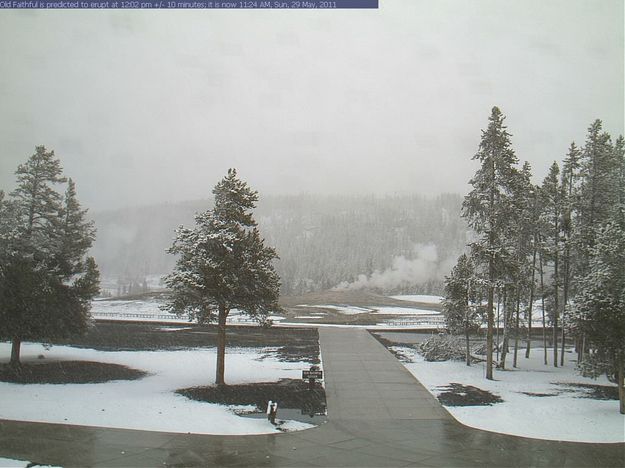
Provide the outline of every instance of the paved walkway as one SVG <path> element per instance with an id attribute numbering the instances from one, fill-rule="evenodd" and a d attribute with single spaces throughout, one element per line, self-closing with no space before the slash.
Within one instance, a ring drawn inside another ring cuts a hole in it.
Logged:
<path id="1" fill-rule="evenodd" d="M 106 466 L 333 466 L 446 466 L 625 466 L 625 444 L 585 444 L 534 440 L 503 435 L 467 428 L 454 421 L 429 393 L 387 350 L 365 331 L 352 329 L 319 329 L 328 404 L 328 423 L 313 429 L 287 434 L 252 436 L 214 436 L 177 434 L 5 421 L 0 421 L 0 456 L 68 467 Z"/>

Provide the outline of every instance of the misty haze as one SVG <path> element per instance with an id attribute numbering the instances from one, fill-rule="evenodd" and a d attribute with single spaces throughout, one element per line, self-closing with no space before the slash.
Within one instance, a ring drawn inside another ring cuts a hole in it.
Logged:
<path id="1" fill-rule="evenodd" d="M 0 349 L 0 466 L 623 466 L 625 462 L 625 271 L 624 6 L 622 0 L 471 0 L 380 0 L 379 8 L 218 10 L 88 10 L 0 9 Z"/>

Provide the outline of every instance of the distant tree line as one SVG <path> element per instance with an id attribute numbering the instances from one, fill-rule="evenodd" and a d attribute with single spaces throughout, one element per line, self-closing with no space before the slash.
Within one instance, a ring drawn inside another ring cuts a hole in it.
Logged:
<path id="1" fill-rule="evenodd" d="M 478 152 L 473 158 L 481 165 L 470 182 L 472 189 L 464 199 L 462 215 L 476 234 L 468 253 L 462 255 L 446 280 L 444 310 L 450 329 L 468 334 L 486 321 L 487 327 L 487 379 L 493 379 L 493 335 L 495 310 L 500 311 L 503 321 L 503 339 L 498 367 L 505 368 L 509 342 L 514 341 L 513 367 L 518 365 L 519 342 L 524 333 L 527 338 L 525 354 L 529 358 L 531 341 L 533 304 L 538 299 L 542 306 L 543 354 L 547 365 L 546 325 L 551 325 L 552 366 L 564 365 L 564 345 L 567 334 L 575 340 L 578 352 L 578 364 L 584 373 L 594 375 L 604 371 L 619 387 L 621 413 L 625 413 L 623 382 L 625 363 L 625 141 L 621 135 L 615 141 L 604 131 L 600 120 L 593 121 L 582 148 L 572 142 L 561 164 L 554 161 L 541 185 L 532 184 L 530 163 L 519 166 L 501 111 L 495 107 L 490 116 L 487 129 L 483 130 Z M 522 328 L 522 317 L 528 325 Z"/>
<path id="2" fill-rule="evenodd" d="M 383 271 L 391 265 L 394 257 L 412 255 L 416 244 L 435 244 L 440 263 L 451 263 L 464 248 L 467 241 L 467 224 L 460 216 L 462 197 L 450 194 L 430 197 L 415 195 L 377 196 L 324 196 L 316 195 L 264 196 L 256 210 L 258 225 L 268 244 L 274 246 L 281 256 L 274 265 L 282 280 L 281 294 L 291 295 L 331 288 L 343 282 L 353 282 L 360 274 L 369 275 L 375 271 Z M 104 275 L 125 278 L 125 282 L 142 282 L 145 275 L 166 273 L 174 266 L 173 258 L 165 253 L 172 240 L 171 227 L 193 222 L 194 213 L 205 211 L 213 206 L 212 200 L 166 204 L 96 213 L 94 217 L 100 233 L 93 249 Z M 420 284 L 400 287 L 385 292 L 407 292 L 442 293 L 443 275 L 434 275 Z"/>

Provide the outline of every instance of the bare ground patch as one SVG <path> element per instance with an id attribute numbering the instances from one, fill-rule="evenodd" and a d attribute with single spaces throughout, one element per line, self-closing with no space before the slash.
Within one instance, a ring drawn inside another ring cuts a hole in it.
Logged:
<path id="1" fill-rule="evenodd" d="M 121 365 L 88 361 L 55 361 L 51 362 L 23 363 L 19 368 L 14 368 L 6 364 L 0 366 L 0 381 L 22 384 L 76 384 L 101 383 L 116 380 L 134 380 L 142 378 L 148 375 L 146 372 Z"/>
<path id="2" fill-rule="evenodd" d="M 504 401 L 501 397 L 488 391 L 473 386 L 456 383 L 450 383 L 449 385 L 441 387 L 437 387 L 437 390 L 443 389 L 444 391 L 437 396 L 440 403 L 446 406 L 491 406 L 496 403 L 500 403 Z"/>
<path id="3" fill-rule="evenodd" d="M 177 393 L 193 400 L 228 405 L 255 405 L 258 411 L 265 411 L 268 401 L 278 402 L 280 408 L 292 408 L 299 409 L 306 413 L 324 414 L 326 406 L 325 390 L 318 381 L 310 391 L 308 383 L 301 380 L 287 379 L 282 379 L 277 382 L 265 382 L 236 385 L 191 387 L 177 390 Z"/>
<path id="4" fill-rule="evenodd" d="M 600 400 L 619 400 L 618 391 L 618 386 L 578 383 L 553 383 L 560 387 L 564 387 L 564 392 L 574 392 L 579 393 L 579 397 Z"/>

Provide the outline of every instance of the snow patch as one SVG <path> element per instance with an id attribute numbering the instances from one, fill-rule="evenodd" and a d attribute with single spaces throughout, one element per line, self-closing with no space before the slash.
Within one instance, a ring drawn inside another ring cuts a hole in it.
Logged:
<path id="1" fill-rule="evenodd" d="M 437 311 L 422 309 L 404 307 L 386 306 L 381 307 L 376 307 L 375 314 L 394 315 L 409 315 L 416 316 L 420 315 L 437 316 L 441 316 L 441 314 Z"/>
<path id="2" fill-rule="evenodd" d="M 195 401 L 174 393 L 177 389 L 214 384 L 216 353 L 215 348 L 201 348 L 176 351 L 121 351 L 109 352 L 60 346 L 47 349 L 38 344 L 24 343 L 22 347 L 22 362 L 36 361 L 38 355 L 44 355 L 47 360 L 83 360 L 118 364 L 149 372 L 148 377 L 132 381 L 114 381 L 97 384 L 66 384 L 62 385 L 40 384 L 24 385 L 0 382 L 1 405 L 0 419 L 70 424 L 166 432 L 234 435 L 274 433 L 279 431 L 266 420 L 238 417 L 228 406 Z M 260 360 L 263 351 L 252 348 L 228 348 L 226 358 L 226 382 L 234 384 L 277 381 L 282 378 L 301 379 L 301 370 L 310 367 L 306 362 L 281 362 L 277 357 L 267 356 Z M 0 356 L 10 356 L 10 343 L 0 343 Z"/>
<path id="3" fill-rule="evenodd" d="M 342 314 L 349 315 L 353 315 L 365 313 L 369 313 L 373 312 L 373 309 L 347 305 L 308 305 L 302 304 L 295 307 L 301 307 L 323 309 L 329 309 L 334 310 Z"/>
<path id="4" fill-rule="evenodd" d="M 396 295 L 394 296 L 389 296 L 390 298 L 405 301 L 418 302 L 422 303 L 435 304 L 440 304 L 444 298 L 442 296 L 430 295 Z"/>
<path id="5" fill-rule="evenodd" d="M 25 467 L 33 466 L 32 462 L 28 461 L 11 459 L 4 458 L 0 458 L 0 467 L 18 468 Z M 46 468 L 44 467 L 55 468 L 61 468 L 56 466 L 50 465 L 45 465 L 37 464 L 36 466 Z"/>
<path id="6" fill-rule="evenodd" d="M 489 406 L 462 406 L 445 408 L 460 422 L 471 427 L 496 432 L 532 438 L 580 442 L 612 443 L 625 442 L 624 416 L 618 413 L 618 401 L 581 398 L 579 393 L 563 391 L 558 383 L 578 383 L 612 385 L 605 377 L 595 380 L 585 378 L 576 373 L 573 353 L 566 353 L 565 367 L 544 366 L 542 350 L 533 353 L 529 359 L 519 356 L 519 368 L 503 371 L 495 370 L 494 381 L 485 380 L 485 364 L 467 366 L 461 362 L 427 362 L 412 348 L 401 348 L 402 355 L 413 362 L 404 363 L 407 369 L 435 396 L 446 390 L 441 388 L 453 383 L 474 386 L 500 396 L 505 401 Z M 547 395 L 553 396 L 531 396 L 522 392 Z M 511 357 L 506 365 L 512 367 Z"/>

